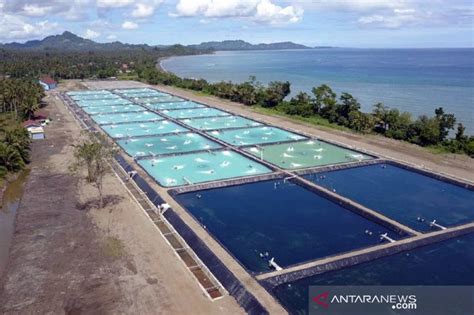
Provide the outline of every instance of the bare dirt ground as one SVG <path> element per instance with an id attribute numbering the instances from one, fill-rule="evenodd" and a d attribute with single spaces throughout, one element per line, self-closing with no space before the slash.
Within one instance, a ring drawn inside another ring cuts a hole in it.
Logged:
<path id="1" fill-rule="evenodd" d="M 47 139 L 33 143 L 31 171 L 25 187 L 25 192 L 18 210 L 15 232 L 7 268 L 0 281 L 0 314 L 106 314 L 110 313 L 163 314 L 238 314 L 244 312 L 229 295 L 213 303 L 205 297 L 194 279 L 134 201 L 130 197 L 119 181 L 112 174 L 106 178 L 105 192 L 107 196 L 107 207 L 99 210 L 93 207 L 98 193 L 68 173 L 68 166 L 72 158 L 72 149 L 70 145 L 79 135 L 79 128 L 63 105 L 53 97 L 49 97 L 50 104 L 47 109 L 54 120 L 46 129 Z M 67 89 L 80 88 L 80 83 L 67 81 Z"/>
<path id="2" fill-rule="evenodd" d="M 439 172 L 468 181 L 474 182 L 474 159 L 464 155 L 452 154 L 434 154 L 422 148 L 412 144 L 391 139 L 376 135 L 364 135 L 321 127 L 279 116 L 271 116 L 257 112 L 251 107 L 210 96 L 206 96 L 195 92 L 173 87 L 157 85 L 157 88 L 166 92 L 198 101 L 239 114 L 249 116 L 264 122 L 289 128 L 307 133 L 319 138 L 343 144 L 374 153 L 380 156 L 386 157 L 402 161 L 437 172 Z"/>

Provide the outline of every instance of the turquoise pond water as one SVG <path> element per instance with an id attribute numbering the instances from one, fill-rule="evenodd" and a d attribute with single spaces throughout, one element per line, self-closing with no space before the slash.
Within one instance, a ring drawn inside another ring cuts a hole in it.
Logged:
<path id="1" fill-rule="evenodd" d="M 122 105 L 133 104 L 129 101 L 124 99 L 105 99 L 101 100 L 87 100 L 79 101 L 75 102 L 81 107 L 92 106 L 97 106 L 116 105 Z"/>
<path id="2" fill-rule="evenodd" d="M 146 109 L 141 106 L 132 104 L 133 105 L 109 105 L 93 106 L 83 107 L 83 110 L 87 113 L 91 115 L 103 113 L 110 113 L 131 112 L 137 112 L 142 111 Z"/>
<path id="3" fill-rule="evenodd" d="M 72 99 L 76 101 L 87 100 L 93 100 L 112 99 L 121 99 L 121 97 L 117 95 L 109 93 L 105 93 L 103 94 L 83 95 L 81 95 L 71 96 Z"/>
<path id="4" fill-rule="evenodd" d="M 177 110 L 166 110 L 160 111 L 164 114 L 171 117 L 178 119 L 190 118 L 203 117 L 220 116 L 224 116 L 231 115 L 228 113 L 217 109 L 206 107 L 204 108 L 189 109 Z"/>
<path id="5" fill-rule="evenodd" d="M 167 97 L 168 95 L 163 93 L 157 92 L 145 92 L 141 93 L 125 93 L 121 94 L 123 95 L 130 98 L 135 99 L 149 98 L 156 97 Z"/>
<path id="6" fill-rule="evenodd" d="M 283 169 L 299 169 L 311 167 L 317 167 L 331 164 L 335 164 L 359 161 L 371 159 L 372 157 L 338 146 L 322 141 L 312 139 L 295 142 L 290 142 L 275 144 L 252 146 L 244 149 L 248 152 L 260 159 L 263 159 Z"/>
<path id="7" fill-rule="evenodd" d="M 105 90 L 85 90 L 83 91 L 71 91 L 66 93 L 66 94 L 71 96 L 76 95 L 97 95 L 106 94 L 110 94 L 110 92 Z"/>
<path id="8" fill-rule="evenodd" d="M 182 120 L 182 122 L 194 128 L 201 130 L 211 130 L 232 128 L 253 127 L 262 125 L 261 123 L 239 116 L 230 116 L 206 118 L 186 119 Z"/>
<path id="9" fill-rule="evenodd" d="M 125 113 L 105 114 L 97 114 L 90 117 L 97 123 L 101 125 L 106 124 L 114 124 L 134 122 L 140 122 L 161 120 L 165 119 L 165 118 L 155 113 L 147 111 L 140 112 Z"/>
<path id="10" fill-rule="evenodd" d="M 335 191 L 339 194 L 377 211 L 391 218 L 416 230 L 424 232 L 432 231 L 429 225 L 430 221 L 435 220 L 443 226 L 451 226 L 474 221 L 474 191 L 395 166 L 387 164 L 378 164 L 309 175 L 304 176 L 317 184 Z M 424 222 L 418 221 L 419 216 Z"/>
<path id="11" fill-rule="evenodd" d="M 186 154 L 169 157 L 160 157 L 152 159 L 142 159 L 137 162 L 162 186 L 169 187 L 184 185 L 191 183 L 198 183 L 247 176 L 252 176 L 271 172 L 271 170 L 260 164 L 232 151 L 214 151 L 210 152 L 203 152 L 190 154 Z"/>
<path id="12" fill-rule="evenodd" d="M 197 134 L 193 133 L 184 133 L 186 134 L 171 135 L 152 137 L 117 140 L 117 143 L 131 156 L 137 157 L 144 156 L 181 153 L 194 151 L 215 149 L 221 147 L 220 145 Z"/>
<path id="13" fill-rule="evenodd" d="M 386 233 L 396 239 L 397 235 L 383 227 L 360 216 L 300 186 L 280 180 L 275 180 L 182 194 L 174 198 L 186 209 L 239 261 L 249 270 L 257 272 L 268 271 L 268 260 L 274 257 L 276 262 L 282 267 L 378 244 L 380 243 L 380 234 Z M 259 254 L 267 252 L 268 256 L 261 258 Z M 372 235 L 367 235 L 366 230 L 372 231 Z"/>
<path id="14" fill-rule="evenodd" d="M 134 123 L 102 126 L 101 128 L 113 138 L 135 137 L 140 136 L 146 136 L 163 134 L 170 133 L 187 132 L 191 131 L 187 129 L 167 120 L 161 120 L 159 121 L 152 122 Z"/>
<path id="15" fill-rule="evenodd" d="M 291 314 L 308 314 L 308 286 L 345 285 L 427 285 L 466 285 L 470 286 L 474 285 L 474 233 L 471 234 L 439 243 L 430 245 L 348 268 L 306 278 L 293 282 L 275 287 L 272 291 L 277 298 Z"/>
<path id="16" fill-rule="evenodd" d="M 128 89 L 115 89 L 114 92 L 115 92 L 123 94 L 137 94 L 144 93 L 157 92 L 156 90 L 148 88 L 132 88 Z"/>
<path id="17" fill-rule="evenodd" d="M 165 95 L 163 96 L 156 97 L 140 98 L 133 98 L 136 102 L 144 104 L 148 104 L 164 102 L 179 102 L 184 101 L 186 100 L 175 96 L 169 95 Z"/>
<path id="18" fill-rule="evenodd" d="M 218 131 L 212 131 L 207 133 L 213 137 L 214 137 L 233 145 L 238 145 L 238 146 L 259 144 L 306 139 L 306 137 L 296 134 L 289 132 L 285 130 L 273 127 L 265 126 L 263 127 L 258 127 L 254 128 L 230 130 Z"/>
<path id="19" fill-rule="evenodd" d="M 181 109 L 198 108 L 202 108 L 206 107 L 205 105 L 190 101 L 185 101 L 181 102 L 169 102 L 151 103 L 146 105 L 156 110 L 168 110 Z"/>

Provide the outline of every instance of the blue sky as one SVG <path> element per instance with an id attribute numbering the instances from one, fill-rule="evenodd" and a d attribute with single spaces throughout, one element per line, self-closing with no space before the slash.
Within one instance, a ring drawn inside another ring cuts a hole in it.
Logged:
<path id="1" fill-rule="evenodd" d="M 35 39 L 69 30 L 81 36 L 101 42 L 118 40 L 129 43 L 170 44 L 176 43 L 189 44 L 212 40 L 243 39 L 254 43 L 263 42 L 292 41 L 313 46 L 323 45 L 351 47 L 474 47 L 474 0 L 260 0 L 41 0 L 0 0 L 0 42 L 23 41 Z"/>

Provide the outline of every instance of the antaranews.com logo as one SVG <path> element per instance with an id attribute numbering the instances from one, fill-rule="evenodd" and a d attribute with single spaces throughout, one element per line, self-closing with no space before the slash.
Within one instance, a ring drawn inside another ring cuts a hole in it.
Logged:
<path id="1" fill-rule="evenodd" d="M 345 295 L 340 294 L 338 295 L 334 295 L 330 298 L 329 292 L 324 292 L 313 298 L 313 301 L 324 308 L 328 308 L 331 303 L 331 305 L 338 304 L 390 304 L 392 309 L 417 309 L 417 299 L 415 294 L 408 295 L 397 295 L 393 294 L 389 295 L 361 295 L 357 294 Z"/>
<path id="2" fill-rule="evenodd" d="M 457 314 L 461 315 L 474 314 L 474 286 L 326 286 L 320 287 L 312 286 L 309 291 L 309 314 L 348 314 L 352 315 L 359 314 L 369 315 L 398 314 L 425 314 L 433 315 L 437 314 L 444 315 L 448 314 L 453 315 Z"/>

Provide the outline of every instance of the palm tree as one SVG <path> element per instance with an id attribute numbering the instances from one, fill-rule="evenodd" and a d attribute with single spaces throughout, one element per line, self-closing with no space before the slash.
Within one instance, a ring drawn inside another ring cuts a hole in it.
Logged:
<path id="1" fill-rule="evenodd" d="M 14 128 L 6 130 L 4 142 L 8 145 L 16 149 L 22 158 L 25 163 L 29 163 L 30 153 L 30 149 L 29 147 L 31 143 L 28 132 L 23 128 L 19 126 Z"/>
<path id="2" fill-rule="evenodd" d="M 25 163 L 20 154 L 15 147 L 14 147 L 2 142 L 0 142 L 0 167 L 4 167 L 9 171 L 18 171 L 24 168 L 25 167 Z"/>

